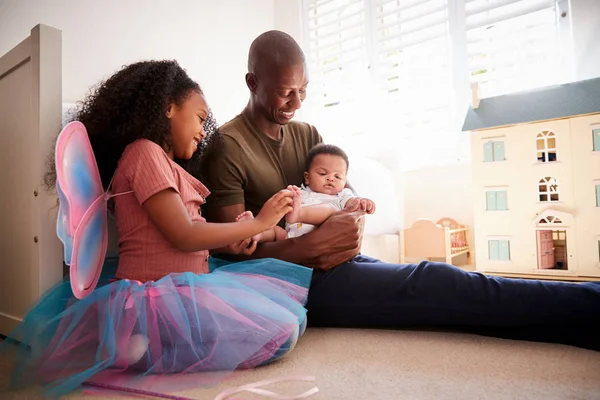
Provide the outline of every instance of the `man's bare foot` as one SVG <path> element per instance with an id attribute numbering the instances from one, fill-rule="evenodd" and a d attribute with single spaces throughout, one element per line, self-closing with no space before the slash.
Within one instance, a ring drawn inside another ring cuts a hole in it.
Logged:
<path id="1" fill-rule="evenodd" d="M 294 186 L 292 187 L 293 195 L 293 208 L 285 217 L 287 223 L 290 224 L 298 222 L 300 214 L 302 208 L 301 203 L 302 199 L 301 198 L 301 193 L 300 189 Z"/>
<path id="2" fill-rule="evenodd" d="M 242 221 L 245 220 L 250 220 L 254 218 L 252 212 L 250 211 L 246 211 L 236 217 L 236 222 Z M 260 233 L 253 236 L 252 236 L 251 240 L 254 241 L 259 242 L 262 238 L 262 233 Z"/>

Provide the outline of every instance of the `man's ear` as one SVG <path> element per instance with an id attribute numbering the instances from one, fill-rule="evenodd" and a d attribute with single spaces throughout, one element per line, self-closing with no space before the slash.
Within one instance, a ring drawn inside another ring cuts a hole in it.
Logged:
<path id="1" fill-rule="evenodd" d="M 305 185 L 309 185 L 309 176 L 308 172 L 304 172 L 304 180 Z"/>
<path id="2" fill-rule="evenodd" d="M 245 76 L 246 84 L 250 91 L 254 94 L 256 93 L 257 83 L 257 78 L 255 74 L 250 72 L 248 72 Z"/>

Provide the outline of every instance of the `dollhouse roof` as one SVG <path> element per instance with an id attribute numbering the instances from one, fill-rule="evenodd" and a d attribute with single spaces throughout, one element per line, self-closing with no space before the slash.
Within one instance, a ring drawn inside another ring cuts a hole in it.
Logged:
<path id="1" fill-rule="evenodd" d="M 548 87 L 490 98 L 481 99 L 478 108 L 469 107 L 462 130 L 467 131 L 472 131 L 525 123 L 549 120 L 588 114 L 600 113 L 600 77 L 597 78 Z"/>

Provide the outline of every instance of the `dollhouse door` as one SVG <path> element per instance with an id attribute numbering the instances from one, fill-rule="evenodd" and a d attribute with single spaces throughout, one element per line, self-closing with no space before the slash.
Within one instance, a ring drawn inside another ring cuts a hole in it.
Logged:
<path id="1" fill-rule="evenodd" d="M 553 268 L 555 263 L 554 250 L 554 246 L 552 234 L 552 230 L 538 230 L 537 233 L 538 262 L 538 269 L 548 269 Z"/>

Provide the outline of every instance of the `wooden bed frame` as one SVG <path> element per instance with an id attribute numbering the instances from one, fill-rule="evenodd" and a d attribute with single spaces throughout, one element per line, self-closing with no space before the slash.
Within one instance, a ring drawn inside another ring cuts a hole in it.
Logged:
<path id="1" fill-rule="evenodd" d="M 467 264 L 471 264 L 471 255 L 472 251 L 469 242 L 469 230 L 466 226 L 458 224 L 456 221 L 450 218 L 443 218 L 435 223 L 431 220 L 427 219 L 420 219 L 413 223 L 411 227 L 402 231 L 401 263 L 416 262 L 424 260 L 435 261 L 443 261 L 449 264 L 454 264 L 454 259 L 459 256 L 466 255 L 467 260 Z"/>
<path id="2" fill-rule="evenodd" d="M 62 279 L 63 265 L 62 245 L 56 235 L 57 196 L 47 192 L 43 184 L 43 177 L 47 170 L 47 159 L 53 148 L 54 140 L 61 128 L 62 106 L 62 31 L 43 25 L 37 25 L 31 31 L 29 36 L 0 58 L 0 131 L 3 155 L 0 159 L 0 185 L 2 192 L 0 199 L 1 226 L 0 243 L 0 335 L 8 335 L 22 319 L 27 311 L 43 293 Z"/>

